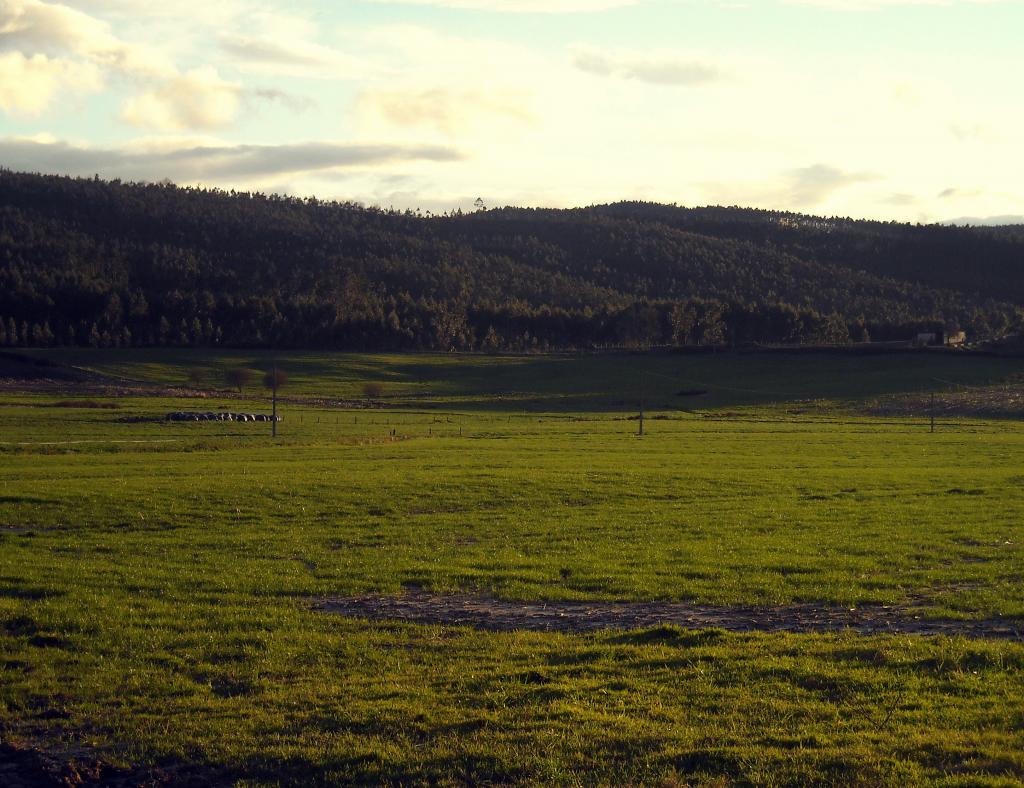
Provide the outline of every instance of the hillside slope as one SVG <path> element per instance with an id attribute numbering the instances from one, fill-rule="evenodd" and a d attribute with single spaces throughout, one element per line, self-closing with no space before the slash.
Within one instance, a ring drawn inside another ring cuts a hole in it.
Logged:
<path id="1" fill-rule="evenodd" d="M 505 348 L 741 342 L 829 342 L 908 336 L 923 326 L 961 325 L 975 336 L 998 334 L 1019 322 L 1024 301 L 1024 233 L 1002 230 L 893 225 L 724 208 L 690 209 L 633 202 L 571 210 L 502 209 L 435 217 L 284 197 L 0 172 L 0 345 L 280 345 L 341 348 Z"/>

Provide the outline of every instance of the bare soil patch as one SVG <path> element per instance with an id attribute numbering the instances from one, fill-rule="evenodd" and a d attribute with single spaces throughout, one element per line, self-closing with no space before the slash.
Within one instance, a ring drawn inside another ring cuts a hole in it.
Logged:
<path id="1" fill-rule="evenodd" d="M 226 389 L 199 389 L 182 386 L 163 385 L 93 376 L 72 381 L 52 378 L 29 379 L 0 377 L 0 393 L 17 394 L 45 394 L 73 398 L 79 397 L 138 398 L 156 397 L 177 399 L 247 401 L 269 397 L 261 390 L 253 388 L 242 393 Z M 278 396 L 278 403 L 320 408 L 352 410 L 382 410 L 405 407 L 402 401 L 389 402 L 291 395 Z M 59 403 L 46 403 L 36 407 L 88 407 L 117 410 L 119 405 L 75 405 Z M 418 403 L 419 408 L 439 407 L 438 403 Z M 132 416 L 121 421 L 135 420 Z M 145 421 L 155 420 L 146 416 Z"/>
<path id="2" fill-rule="evenodd" d="M 38 788 L 88 786 L 111 788 L 128 788 L 168 786 L 183 786 L 187 788 L 232 785 L 231 781 L 204 768 L 183 764 L 135 768 L 119 767 L 84 751 L 57 754 L 33 747 L 0 742 L 0 784 L 6 788 Z"/>
<path id="3" fill-rule="evenodd" d="M 939 418 L 1024 418 L 1024 383 L 1015 381 L 1005 384 L 982 387 L 967 387 L 935 394 L 934 404 L 930 394 L 908 394 L 885 397 L 867 405 L 866 411 L 869 415 L 893 417 L 927 417 L 932 414 Z"/>
<path id="4" fill-rule="evenodd" d="M 691 629 L 717 628 L 737 632 L 769 632 L 824 633 L 850 631 L 866 635 L 878 634 L 937 635 L 1008 639 L 1024 642 L 1024 621 L 1013 619 L 962 620 L 921 618 L 905 608 L 882 606 L 851 608 L 805 604 L 765 607 L 743 606 L 736 607 L 708 606 L 674 602 L 518 602 L 463 595 L 442 595 L 413 590 L 398 596 L 373 595 L 319 599 L 314 608 L 328 613 L 369 620 L 464 626 L 493 631 L 525 630 L 576 633 L 613 629 L 634 629 L 670 625 Z"/>

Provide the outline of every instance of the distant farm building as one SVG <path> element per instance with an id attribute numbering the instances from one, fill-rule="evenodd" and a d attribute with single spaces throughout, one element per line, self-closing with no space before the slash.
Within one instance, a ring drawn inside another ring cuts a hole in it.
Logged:
<path id="1" fill-rule="evenodd" d="M 963 345 L 966 341 L 966 335 L 964 331 L 953 331 L 951 332 L 939 331 L 933 332 L 919 332 L 911 344 L 916 347 L 937 346 L 945 345 L 948 346 L 958 346 Z"/>

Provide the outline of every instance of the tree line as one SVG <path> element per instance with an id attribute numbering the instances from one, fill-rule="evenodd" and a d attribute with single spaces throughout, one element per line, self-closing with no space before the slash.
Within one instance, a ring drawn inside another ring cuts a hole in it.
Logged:
<path id="1" fill-rule="evenodd" d="M 1018 293 L 1024 233 L 858 222 L 724 208 L 694 210 L 638 202 L 570 210 L 499 209 L 434 216 L 367 208 L 351 203 L 0 171 L 0 346 L 202 346 L 525 351 L 546 349 L 762 342 L 820 344 L 911 338 L 918 330 L 963 329 L 976 338 L 1000 335 L 1022 324 L 1024 292 Z M 1011 284 L 1001 288 L 989 281 L 999 273 Z"/>

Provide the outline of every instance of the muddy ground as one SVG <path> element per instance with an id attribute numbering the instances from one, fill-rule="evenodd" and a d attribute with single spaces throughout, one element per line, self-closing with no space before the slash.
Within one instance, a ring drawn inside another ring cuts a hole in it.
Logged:
<path id="1" fill-rule="evenodd" d="M 175 786 L 186 788 L 211 788 L 231 785 L 235 782 L 228 776 L 200 767 L 182 764 L 135 768 L 118 767 L 84 750 L 57 753 L 24 744 L 14 744 L 0 740 L 0 785 L 4 788 L 100 788 L 161 788 Z"/>
<path id="2" fill-rule="evenodd" d="M 904 608 L 884 606 L 852 608 L 799 604 L 765 607 L 742 606 L 738 607 L 710 606 L 673 602 L 519 602 L 462 595 L 442 595 L 413 591 L 399 596 L 372 595 L 321 599 L 315 603 L 315 608 L 328 613 L 369 620 L 464 626 L 493 631 L 527 630 L 578 633 L 609 629 L 633 629 L 669 625 L 692 629 L 717 628 L 737 632 L 828 633 L 850 631 L 865 635 L 879 634 L 936 635 L 1007 639 L 1024 642 L 1024 620 L 1014 619 L 960 620 L 923 618 Z"/>
<path id="3" fill-rule="evenodd" d="M 872 416 L 927 418 L 933 414 L 937 419 L 968 418 L 1024 419 L 1024 382 L 1017 381 L 1005 384 L 982 387 L 971 387 L 963 386 L 955 390 L 936 393 L 933 401 L 931 394 L 914 394 L 894 395 L 871 402 L 864 409 L 867 414 Z"/>

